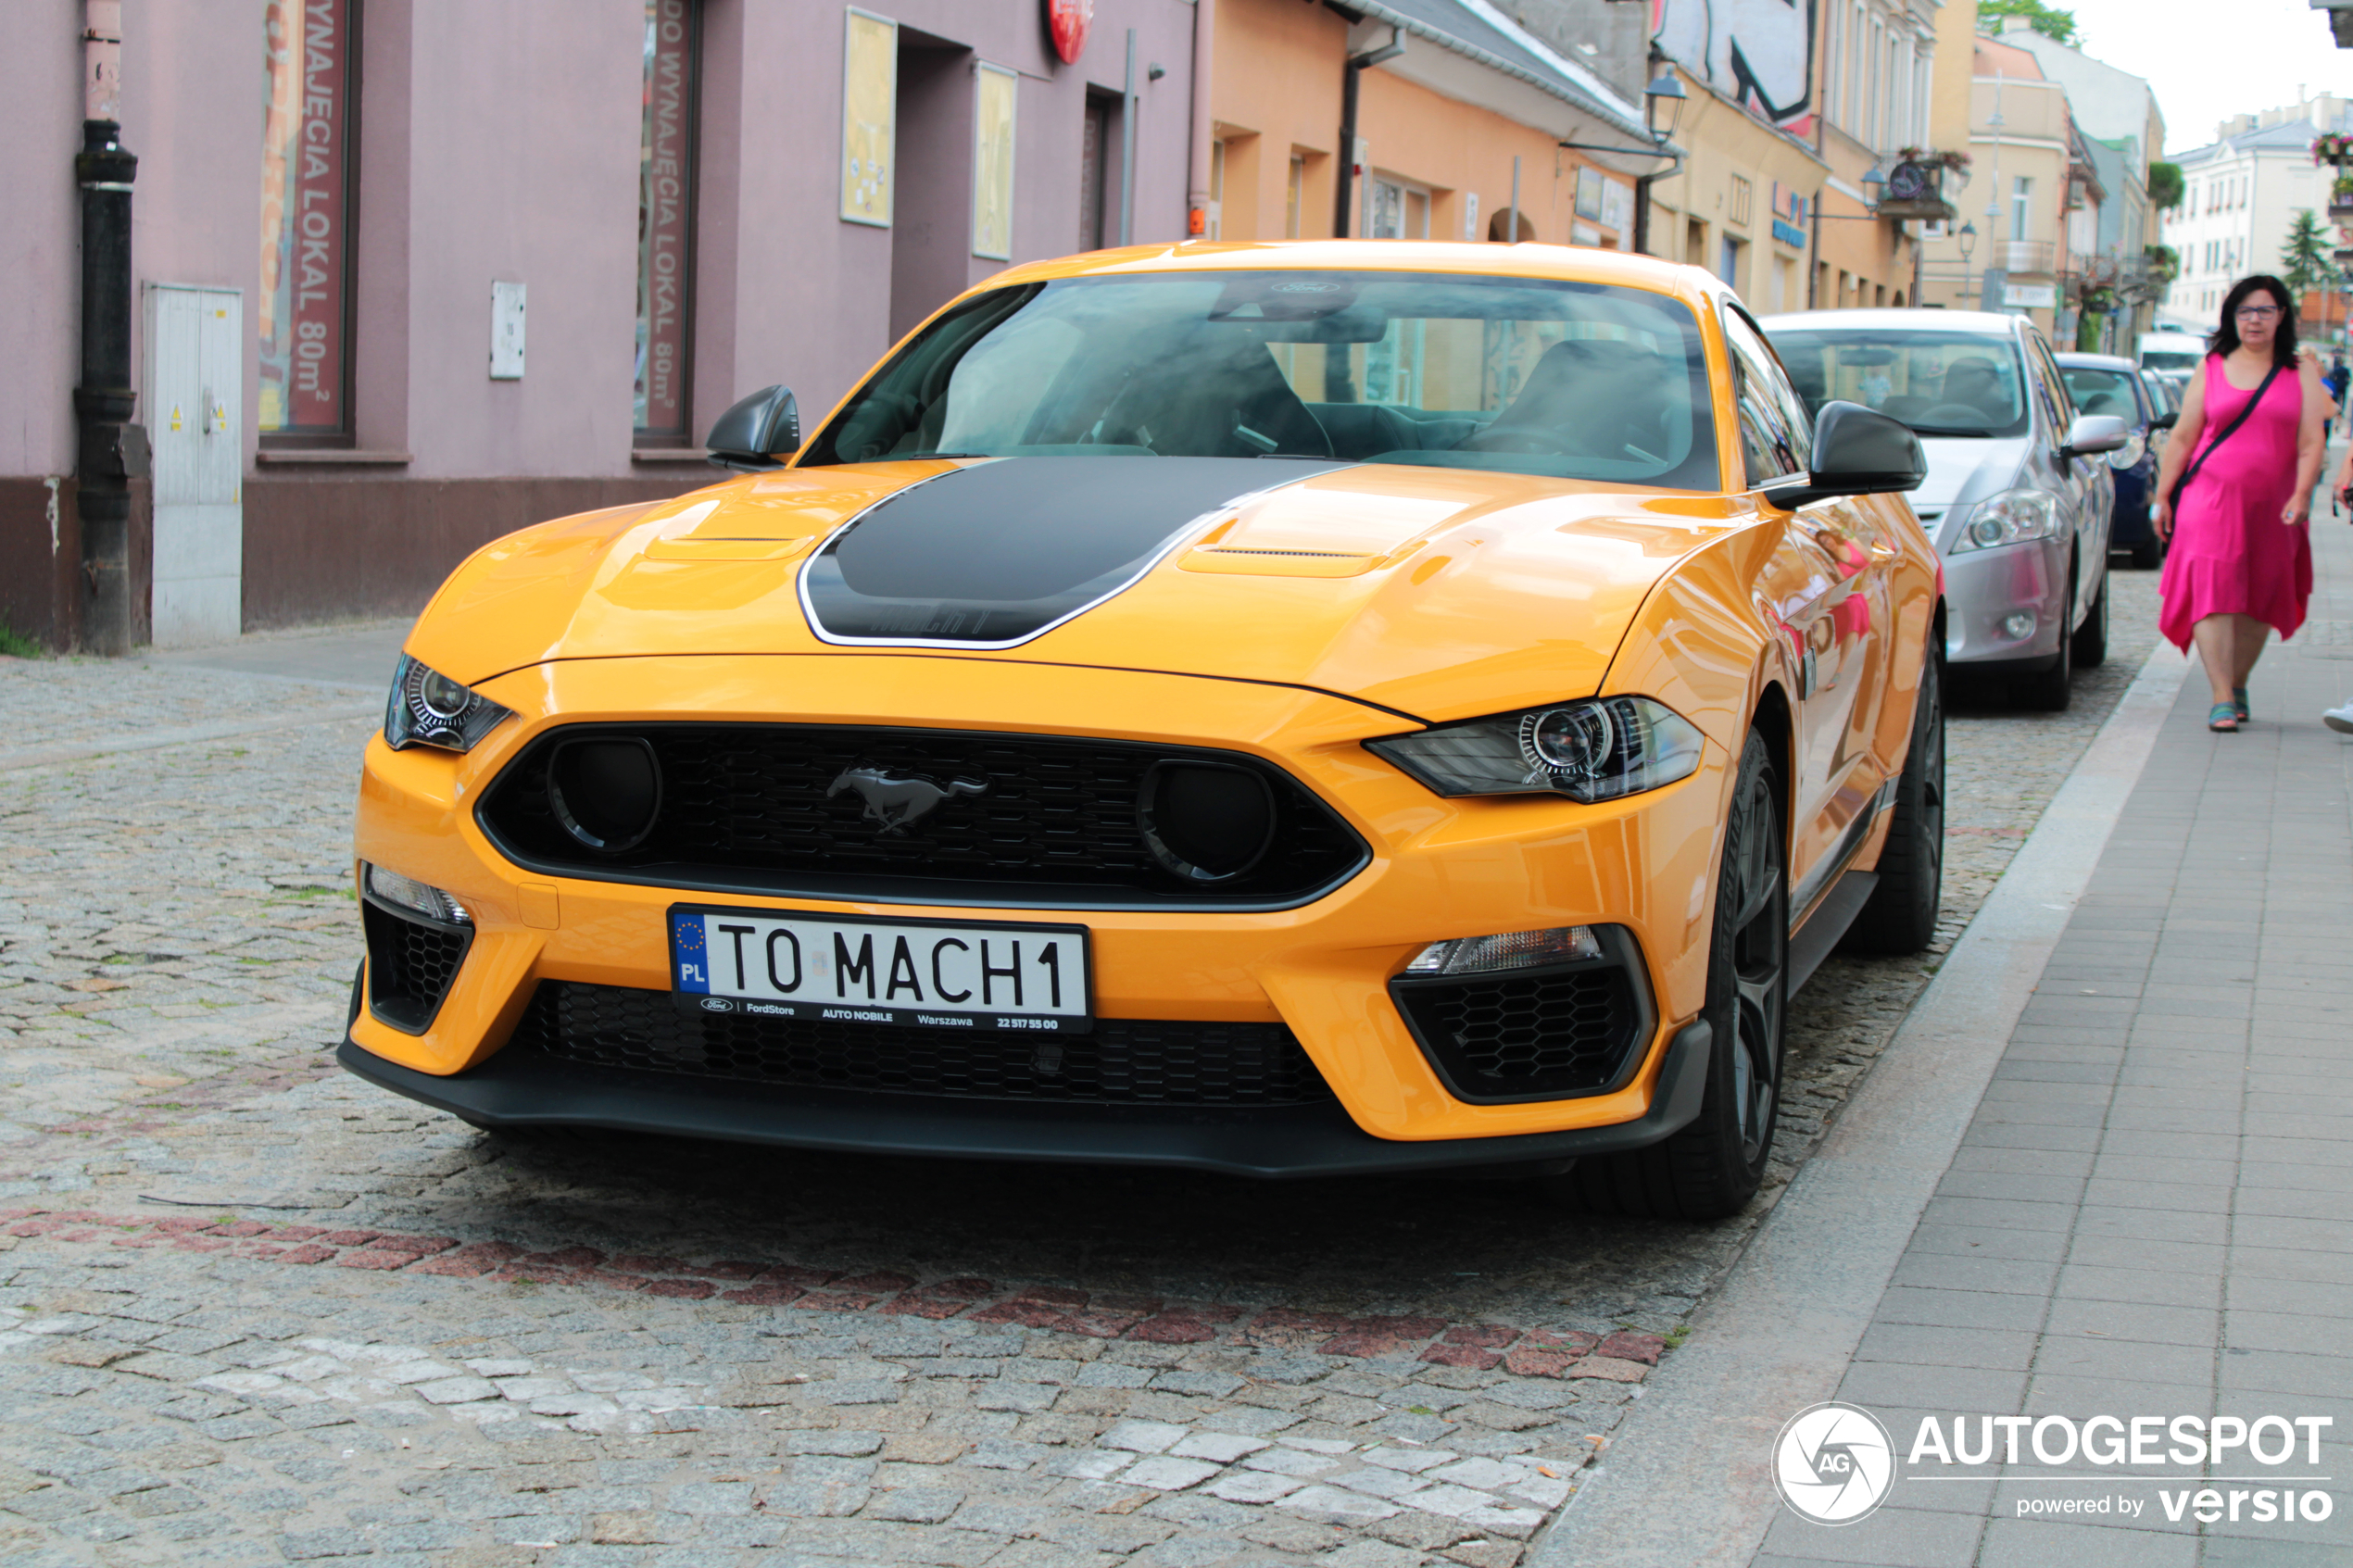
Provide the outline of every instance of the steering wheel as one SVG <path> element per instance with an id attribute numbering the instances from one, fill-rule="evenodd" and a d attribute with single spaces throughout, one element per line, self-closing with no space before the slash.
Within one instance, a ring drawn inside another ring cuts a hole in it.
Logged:
<path id="1" fill-rule="evenodd" d="M 1997 422 L 1984 408 L 1972 404 L 1952 402 L 1933 406 L 1917 417 L 1913 422 L 1933 425 L 1953 423 L 1990 425 Z"/>
<path id="2" fill-rule="evenodd" d="M 1519 453 L 1565 456 L 1569 453 L 1563 432 L 1536 425 L 1516 424 L 1512 425 L 1491 425 L 1466 437 L 1455 444 L 1454 449 L 1462 451 Z"/>

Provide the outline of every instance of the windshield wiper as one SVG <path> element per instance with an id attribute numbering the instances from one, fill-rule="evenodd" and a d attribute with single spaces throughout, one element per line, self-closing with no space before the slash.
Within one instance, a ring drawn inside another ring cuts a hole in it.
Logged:
<path id="1" fill-rule="evenodd" d="M 1910 427 L 1916 434 L 1934 436 L 1991 437 L 1993 433 L 1990 429 L 1976 427 L 1957 427 L 1914 425 Z"/>
<path id="2" fill-rule="evenodd" d="M 993 454 L 979 452 L 957 451 L 919 451 L 911 453 L 900 454 L 890 460 L 910 460 L 930 458 L 960 458 L 963 459 L 990 458 Z"/>

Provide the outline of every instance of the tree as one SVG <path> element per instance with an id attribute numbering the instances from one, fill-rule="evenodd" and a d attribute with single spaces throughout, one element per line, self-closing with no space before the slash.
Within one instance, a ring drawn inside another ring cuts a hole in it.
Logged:
<path id="1" fill-rule="evenodd" d="M 2033 31 L 2059 44 L 2072 45 L 2078 39 L 2077 24 L 2073 13 L 2045 4 L 2040 0 L 1980 0 L 1978 14 L 1981 19 L 2019 17 L 2028 20 Z"/>
<path id="2" fill-rule="evenodd" d="M 2326 285 L 2335 273 L 2332 240 L 2312 208 L 2297 209 L 2284 243 L 2282 278 L 2299 303 L 2303 295 Z"/>
<path id="3" fill-rule="evenodd" d="M 2151 206 L 2160 211 L 2170 211 L 2181 206 L 2184 191 L 2184 181 L 2180 166 L 2171 162 L 2153 161 L 2148 167 L 2147 194 Z"/>

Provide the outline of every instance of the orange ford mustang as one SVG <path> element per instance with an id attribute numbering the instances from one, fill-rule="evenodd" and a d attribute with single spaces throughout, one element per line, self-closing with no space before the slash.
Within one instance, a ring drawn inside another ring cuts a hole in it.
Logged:
<path id="1" fill-rule="evenodd" d="M 806 440 L 782 387 L 746 398 L 713 427 L 712 459 L 740 475 L 680 499 L 561 519 L 491 543 L 457 570 L 407 639 L 382 735 L 368 746 L 355 836 L 367 952 L 340 1060 L 359 1076 L 487 1127 L 585 1124 L 822 1148 L 1189 1166 L 1271 1176 L 1512 1165 L 1631 1211 L 1702 1217 L 1737 1210 L 1756 1189 L 1775 1123 L 1787 997 L 1834 943 L 1909 951 L 1930 938 L 1938 900 L 1943 772 L 1941 576 L 1904 495 L 1924 472 L 1911 433 L 1853 403 L 1808 410 L 1747 312 L 1709 275 L 1642 257 L 1547 246 L 1332 242 L 1125 249 L 1011 270 L 950 303 L 903 342 Z"/>

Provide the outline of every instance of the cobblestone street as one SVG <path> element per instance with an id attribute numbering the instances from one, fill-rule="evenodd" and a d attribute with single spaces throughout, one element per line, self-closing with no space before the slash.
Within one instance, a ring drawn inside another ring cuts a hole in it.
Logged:
<path id="1" fill-rule="evenodd" d="M 1202 1175 L 1057 1170 L 824 1157 L 642 1138 L 491 1135 L 361 1084 L 332 1066 L 359 946 L 347 854 L 356 759 L 382 708 L 371 691 L 170 661 L 0 661 L 0 707 L 19 740 L 0 762 L 0 1553 L 12 1564 L 266 1562 L 344 1557 L 435 1564 L 658 1564 L 774 1563 L 1464 1565 L 1510 1568 L 1575 1486 L 1924 985 L 2153 647 L 2156 575 L 2115 573 L 2111 653 L 2061 715 L 2018 713 L 1987 694 L 1954 693 L 1944 917 L 1934 951 L 1908 960 L 1831 959 L 1795 1005 L 1776 1173 L 1748 1216 L 1713 1227 L 1599 1220 L 1558 1210 L 1519 1184 L 1417 1178 L 1262 1185 Z"/>

